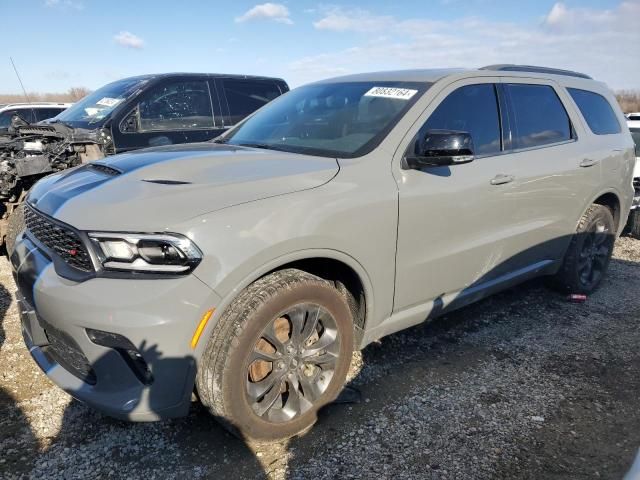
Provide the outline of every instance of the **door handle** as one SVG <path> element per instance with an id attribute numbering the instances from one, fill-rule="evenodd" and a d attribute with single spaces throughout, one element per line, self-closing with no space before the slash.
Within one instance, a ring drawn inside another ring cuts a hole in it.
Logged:
<path id="1" fill-rule="evenodd" d="M 579 166 L 585 168 L 593 166 L 597 164 L 598 162 L 598 160 L 588 159 L 584 159 L 580 162 Z"/>
<path id="2" fill-rule="evenodd" d="M 515 178 L 513 175 L 497 174 L 490 182 L 491 185 L 501 185 L 509 183 L 515 180 Z"/>

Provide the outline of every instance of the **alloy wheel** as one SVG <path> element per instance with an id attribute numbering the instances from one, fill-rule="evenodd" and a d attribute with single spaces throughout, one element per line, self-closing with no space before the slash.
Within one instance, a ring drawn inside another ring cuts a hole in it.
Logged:
<path id="1" fill-rule="evenodd" d="M 278 423 L 289 421 L 303 414 L 313 406 L 328 388 L 334 373 L 340 352 L 340 338 L 336 322 L 332 315 L 320 305 L 309 303 L 297 304 L 274 318 L 263 330 L 248 357 L 246 377 L 246 394 L 249 403 L 256 415 L 269 422 Z"/>

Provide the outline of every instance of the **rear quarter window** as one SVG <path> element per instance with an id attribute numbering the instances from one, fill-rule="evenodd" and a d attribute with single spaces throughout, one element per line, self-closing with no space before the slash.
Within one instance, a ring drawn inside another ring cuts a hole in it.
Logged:
<path id="1" fill-rule="evenodd" d="M 580 110 L 590 129 L 594 134 L 599 135 L 616 134 L 621 132 L 621 126 L 609 102 L 601 95 L 594 92 L 580 89 L 568 88 L 568 91 Z"/>

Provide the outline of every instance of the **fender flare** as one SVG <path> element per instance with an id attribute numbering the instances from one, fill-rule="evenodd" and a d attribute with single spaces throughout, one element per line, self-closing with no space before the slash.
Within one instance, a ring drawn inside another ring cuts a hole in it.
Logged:
<path id="1" fill-rule="evenodd" d="M 374 309 L 373 302 L 374 295 L 372 282 L 365 268 L 353 257 L 341 251 L 333 249 L 301 249 L 278 256 L 245 274 L 240 282 L 237 282 L 234 288 L 224 296 L 220 295 L 221 300 L 215 307 L 215 311 L 202 333 L 201 339 L 193 353 L 198 362 L 206 346 L 207 341 L 221 316 L 239 293 L 252 283 L 269 273 L 287 264 L 298 261 L 315 258 L 326 258 L 341 262 L 348 266 L 358 275 L 364 290 L 366 315 L 369 319 Z M 237 270 L 242 269 L 241 265 Z"/>

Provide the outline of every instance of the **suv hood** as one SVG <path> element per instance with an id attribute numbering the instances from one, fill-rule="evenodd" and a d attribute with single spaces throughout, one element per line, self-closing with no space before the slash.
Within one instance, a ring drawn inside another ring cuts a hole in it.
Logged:
<path id="1" fill-rule="evenodd" d="M 268 150 L 205 143 L 162 147 L 136 151 L 87 164 L 44 178 L 33 187 L 27 199 L 28 203 L 44 213 L 80 229 L 94 229 L 118 231 L 161 231 L 181 221 L 220 209 L 265 198 L 318 187 L 332 179 L 340 170 L 336 159 Z"/>

